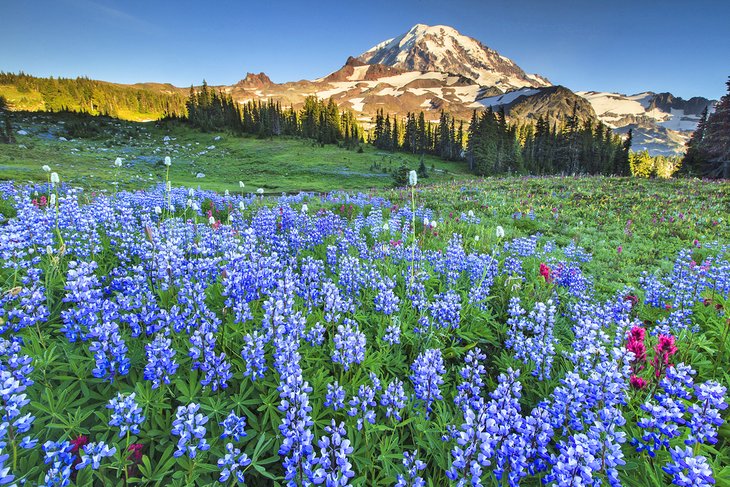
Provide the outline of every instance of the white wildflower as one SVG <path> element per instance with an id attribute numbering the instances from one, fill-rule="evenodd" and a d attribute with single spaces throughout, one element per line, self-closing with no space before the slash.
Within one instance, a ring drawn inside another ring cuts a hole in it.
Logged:
<path id="1" fill-rule="evenodd" d="M 410 186 L 414 186 L 417 184 L 417 180 L 418 178 L 417 173 L 415 170 L 411 170 L 409 173 L 409 184 Z"/>
<path id="2" fill-rule="evenodd" d="M 171 160 L 170 156 L 165 156 L 164 161 L 165 166 L 171 166 Z"/>
<path id="3" fill-rule="evenodd" d="M 498 225 L 496 228 L 496 234 L 497 238 L 504 238 L 505 234 L 504 228 L 503 227 Z"/>
<path id="4" fill-rule="evenodd" d="M 244 201 L 240 201 L 239 204 L 239 209 L 240 211 L 244 211 L 245 210 L 245 206 Z"/>
<path id="5" fill-rule="evenodd" d="M 389 231 L 390 229 L 388 222 L 385 222 L 382 227 L 384 231 Z"/>
<path id="6" fill-rule="evenodd" d="M 477 242 L 480 240 L 480 236 L 479 235 L 475 235 L 474 237 L 474 241 Z"/>
<path id="7" fill-rule="evenodd" d="M 307 213 L 308 211 L 308 207 L 306 203 L 304 205 L 303 203 L 301 210 L 303 213 Z"/>
<path id="8" fill-rule="evenodd" d="M 474 211 L 470 209 L 467 214 L 469 218 L 473 218 L 475 216 Z"/>
<path id="9" fill-rule="evenodd" d="M 187 207 L 191 208 L 193 205 L 193 200 L 190 198 L 188 198 L 187 201 Z"/>
<path id="10" fill-rule="evenodd" d="M 49 256 L 53 254 L 53 249 L 51 245 L 47 245 L 46 248 L 46 252 Z"/>
<path id="11" fill-rule="evenodd" d="M 428 218 L 426 217 L 424 217 L 423 222 L 424 227 L 425 227 L 429 226 L 430 222 Z"/>
<path id="12" fill-rule="evenodd" d="M 42 167 L 43 171 L 48 172 L 52 171 L 51 170 L 51 167 L 48 165 L 43 165 Z"/>
<path id="13" fill-rule="evenodd" d="M 115 160 L 114 165 L 117 167 L 121 167 L 122 165 L 122 159 L 119 157 L 118 156 Z"/>
<path id="14" fill-rule="evenodd" d="M 56 184 L 60 183 L 60 179 L 58 173 L 56 172 L 51 172 L 50 177 L 50 181 L 52 184 Z"/>
<path id="15" fill-rule="evenodd" d="M 262 194 L 264 193 L 264 189 L 262 188 L 258 188 L 257 191 L 258 194 Z"/>
<path id="16" fill-rule="evenodd" d="M 214 225 L 216 220 L 215 219 L 213 216 L 211 216 L 210 215 L 209 220 L 208 219 L 210 225 Z"/>
<path id="17" fill-rule="evenodd" d="M 242 190 L 245 186 L 245 185 L 243 181 L 239 181 L 239 186 Z"/>
<path id="18" fill-rule="evenodd" d="M 160 206 L 155 206 L 154 209 L 155 214 L 160 215 L 162 212 L 162 210 Z"/>
<path id="19" fill-rule="evenodd" d="M 224 193 L 224 196 L 229 196 L 230 194 L 229 190 L 227 188 Z"/>
<path id="20" fill-rule="evenodd" d="M 50 196 L 50 206 L 55 206 L 56 204 L 56 195 L 55 193 L 51 193 Z"/>

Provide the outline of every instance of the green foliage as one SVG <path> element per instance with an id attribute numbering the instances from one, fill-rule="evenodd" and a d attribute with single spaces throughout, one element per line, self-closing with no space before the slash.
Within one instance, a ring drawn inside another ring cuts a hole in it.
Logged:
<path id="1" fill-rule="evenodd" d="M 395 187 L 403 187 L 407 185 L 409 180 L 409 175 L 410 171 L 409 167 L 403 164 L 397 168 L 393 173 L 393 182 Z"/>
<path id="2" fill-rule="evenodd" d="M 192 86 L 187 104 L 188 115 L 187 120 L 192 126 L 207 132 L 227 130 L 239 134 L 252 134 L 264 139 L 274 136 L 296 136 L 315 140 L 320 144 L 338 144 L 349 149 L 358 146 L 362 133 L 351 111 L 340 111 L 332 98 L 326 103 L 315 96 L 307 97 L 303 108 L 297 112 L 292 107 L 283 110 L 279 102 L 249 101 L 241 107 L 230 95 L 213 92 L 204 81 L 202 87 L 197 93 Z"/>
<path id="3" fill-rule="evenodd" d="M 181 120 L 170 119 L 153 123 L 126 122 L 110 118 L 68 113 L 11 112 L 14 128 L 27 130 L 30 134 L 17 136 L 18 144 L 0 146 L 0 180 L 33 181 L 44 182 L 48 176 L 38 169 L 48 163 L 70 183 L 97 190 L 114 191 L 113 183 L 118 183 L 118 188 L 146 188 L 164 178 L 164 167 L 159 163 L 169 154 L 173 161 L 170 171 L 173 182 L 206 189 L 240 191 L 238 180 L 246 183 L 245 192 L 252 192 L 261 187 L 273 192 L 352 190 L 359 191 L 392 186 L 391 171 L 403 162 L 413 169 L 418 168 L 420 157 L 406 153 L 384 154 L 368 144 L 360 144 L 361 150 L 346 150 L 344 144 L 328 144 L 323 147 L 315 141 L 286 135 L 262 139 L 255 135 L 232 136 L 225 132 L 204 133 Z M 431 168 L 429 183 L 469 178 L 468 171 L 462 164 L 444 161 L 426 154 L 423 162 Z M 83 133 L 68 134 L 69 125 L 97 126 L 100 132 L 91 138 L 76 138 Z M 123 159 L 123 167 L 117 170 L 112 164 L 117 156 Z M 205 173 L 205 178 L 196 178 L 196 173 Z M 59 141 L 60 135 L 68 138 L 67 142 Z M 165 144 L 164 137 L 172 139 Z"/>
<path id="4" fill-rule="evenodd" d="M 694 176 L 712 178 L 730 178 L 730 78 L 727 83 L 728 93 L 722 97 L 715 107 L 714 112 L 708 116 L 708 111 L 705 109 L 696 129 L 687 144 L 687 152 L 682 164 L 684 173 Z"/>
<path id="5" fill-rule="evenodd" d="M 475 110 L 466 132 L 462 122 L 457 123 L 451 115 L 441 111 L 439 123 L 426 123 L 423 111 L 417 117 L 410 113 L 403 120 L 379 110 L 374 120 L 370 141 L 379 149 L 432 154 L 446 160 L 466 160 L 471 171 L 478 175 L 526 174 L 537 175 L 562 174 L 586 174 L 629 175 L 629 153 L 632 137 L 630 132 L 624 141 L 600 122 L 587 121 L 581 125 L 576 105 L 571 116 L 561 125 L 555 124 L 551 126 L 547 119 L 539 117 L 535 124 L 509 124 L 503 106 L 497 113 L 490 108 L 479 113 Z"/>
<path id="6" fill-rule="evenodd" d="M 637 153 L 632 152 L 629 157 L 629 162 L 631 173 L 634 176 L 646 178 L 657 177 L 664 179 L 669 179 L 676 173 L 680 166 L 682 159 L 678 156 L 664 156 L 662 155 L 652 156 L 645 150 Z"/>
<path id="7" fill-rule="evenodd" d="M 81 77 L 75 79 L 59 78 L 41 78 L 28 75 L 21 72 L 17 74 L 0 72 L 0 94 L 4 87 L 12 87 L 14 92 L 18 97 L 18 108 L 51 111 L 68 111 L 86 113 L 94 115 L 105 115 L 132 120 L 158 119 L 167 116 L 181 116 L 185 114 L 185 99 L 180 94 L 140 87 L 125 86 Z M 35 101 L 29 104 L 29 98 Z M 40 100 L 40 106 L 34 102 Z"/>

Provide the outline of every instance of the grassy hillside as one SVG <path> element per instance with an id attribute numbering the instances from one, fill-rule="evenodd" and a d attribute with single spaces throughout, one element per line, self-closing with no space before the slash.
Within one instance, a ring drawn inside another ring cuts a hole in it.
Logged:
<path id="1" fill-rule="evenodd" d="M 181 115 L 185 113 L 186 92 L 170 85 L 154 84 L 124 85 L 79 77 L 74 79 L 66 78 L 42 78 L 21 73 L 17 74 L 0 72 L 0 95 L 8 101 L 12 111 L 66 111 L 80 112 L 96 115 L 110 115 L 124 120 L 139 121 L 157 120 L 167 115 Z"/>
<path id="2" fill-rule="evenodd" d="M 202 133 L 179 124 L 127 122 L 105 117 L 91 117 L 82 115 L 14 112 L 11 116 L 15 132 L 24 131 L 27 135 L 16 135 L 17 145 L 0 145 L 0 180 L 43 181 L 47 176 L 40 168 L 46 163 L 66 181 L 97 189 L 112 188 L 112 183 L 118 181 L 121 188 L 145 188 L 164 180 L 165 168 L 162 162 L 165 156 L 171 156 L 170 178 L 174 183 L 206 189 L 240 191 L 238 180 L 246 182 L 246 191 L 254 191 L 261 186 L 268 192 L 354 190 L 388 187 L 392 185 L 391 172 L 405 162 L 413 170 L 419 166 L 421 156 L 383 152 L 366 145 L 362 153 L 333 146 L 321 147 L 310 140 L 279 137 L 263 140 L 251 137 L 238 137 L 223 133 Z M 431 177 L 423 182 L 444 182 L 471 177 L 464 163 L 443 161 L 426 155 L 423 159 Z M 123 168 L 114 168 L 114 159 L 123 157 Z"/>

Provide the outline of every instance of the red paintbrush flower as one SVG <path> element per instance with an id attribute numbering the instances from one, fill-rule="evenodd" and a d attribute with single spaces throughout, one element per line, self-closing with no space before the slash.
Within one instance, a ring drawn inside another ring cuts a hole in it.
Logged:
<path id="1" fill-rule="evenodd" d="M 630 379 L 630 385 L 635 389 L 640 389 L 638 390 L 644 389 L 647 385 L 648 384 L 646 380 L 642 378 L 635 375 L 632 375 Z"/>
<path id="2" fill-rule="evenodd" d="M 545 281 L 549 283 L 552 282 L 552 272 L 549 266 L 544 263 L 540 264 L 539 272 L 541 276 L 545 279 Z"/>
<path id="3" fill-rule="evenodd" d="M 654 359 L 652 361 L 652 365 L 655 370 L 655 375 L 658 379 L 661 377 L 666 369 L 672 365 L 669 360 L 671 356 L 675 354 L 678 350 L 675 344 L 675 338 L 670 335 L 660 335 L 658 342 L 654 349 L 655 353 Z"/>

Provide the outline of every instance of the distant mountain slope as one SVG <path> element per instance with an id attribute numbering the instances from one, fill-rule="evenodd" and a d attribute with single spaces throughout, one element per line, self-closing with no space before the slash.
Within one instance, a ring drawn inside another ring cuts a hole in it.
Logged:
<path id="1" fill-rule="evenodd" d="M 561 122 L 572 115 L 574 107 L 576 107 L 576 114 L 581 121 L 598 119 L 592 106 L 584 99 L 563 86 L 552 86 L 543 88 L 525 88 L 500 95 L 480 99 L 479 102 L 486 107 L 490 106 L 497 110 L 503 107 L 507 116 L 514 119 L 530 121 L 534 122 L 541 116 L 551 122 Z"/>
<path id="2" fill-rule="evenodd" d="M 511 60 L 470 37 L 463 35 L 451 27 L 442 25 L 432 26 L 417 24 L 406 33 L 378 44 L 358 57 L 362 61 L 369 64 L 381 64 L 411 71 L 438 71 L 458 74 L 474 80 L 480 85 L 495 86 L 504 91 L 527 86 L 532 87 L 550 86 L 550 81 L 538 75 L 527 74 Z"/>
<path id="3" fill-rule="evenodd" d="M 595 92 L 577 92 L 592 105 L 599 119 L 620 133 L 625 133 L 631 128 L 634 134 L 633 143 L 634 150 L 647 150 L 652 154 L 676 154 L 684 151 L 684 145 L 696 127 L 702 112 L 706 107 L 711 112 L 716 101 L 700 97 L 694 97 L 687 101 L 667 93 L 659 93 L 646 92 L 628 96 L 617 93 Z"/>

